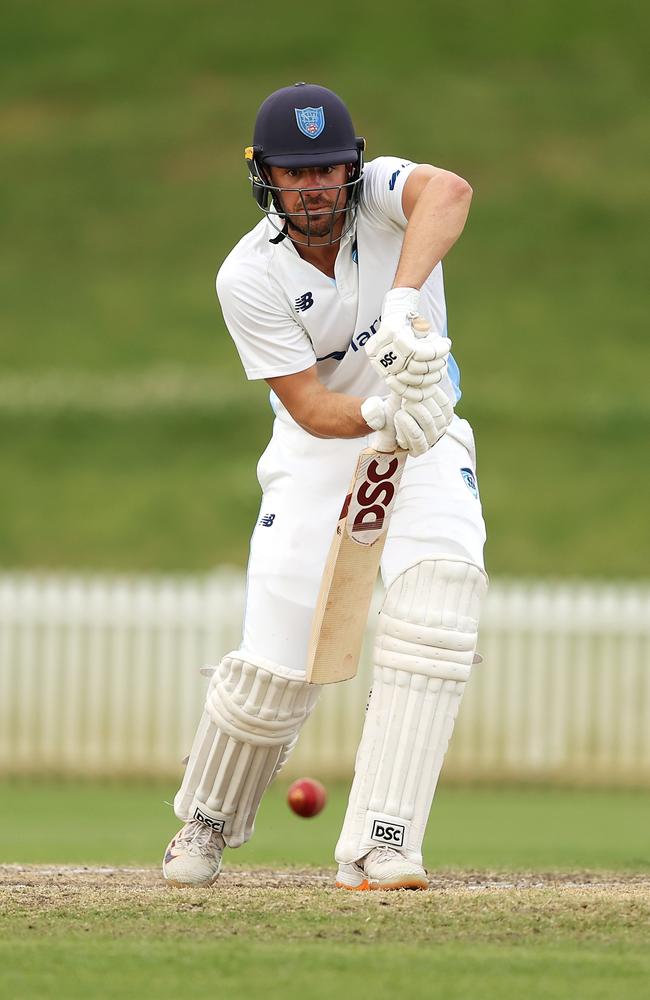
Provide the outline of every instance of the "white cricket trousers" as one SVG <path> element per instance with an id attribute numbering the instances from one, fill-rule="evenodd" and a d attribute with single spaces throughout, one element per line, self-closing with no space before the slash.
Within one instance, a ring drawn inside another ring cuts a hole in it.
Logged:
<path id="1" fill-rule="evenodd" d="M 251 541 L 241 656 L 260 657 L 297 671 L 304 671 L 312 618 L 326 558 L 360 450 L 367 445 L 367 439 L 318 439 L 293 424 L 276 418 L 272 438 L 258 464 L 258 479 L 264 495 Z M 422 561 L 448 558 L 469 560 L 482 568 L 485 531 L 477 485 L 474 441 L 470 423 L 455 416 L 445 436 L 426 455 L 407 459 L 382 558 L 381 573 L 386 588 L 406 570 Z"/>

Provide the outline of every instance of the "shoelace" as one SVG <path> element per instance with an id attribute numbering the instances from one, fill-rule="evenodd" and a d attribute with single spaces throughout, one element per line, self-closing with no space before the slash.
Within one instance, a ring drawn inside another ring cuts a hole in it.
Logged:
<path id="1" fill-rule="evenodd" d="M 178 843 L 185 843 L 189 847 L 193 847 L 202 853 L 210 853 L 213 847 L 212 841 L 217 835 L 206 825 L 197 820 L 195 820 L 186 825 L 178 838 Z"/>
<path id="2" fill-rule="evenodd" d="M 374 861 L 381 862 L 391 859 L 399 854 L 395 849 L 388 847 L 376 847 L 372 852 Z"/>

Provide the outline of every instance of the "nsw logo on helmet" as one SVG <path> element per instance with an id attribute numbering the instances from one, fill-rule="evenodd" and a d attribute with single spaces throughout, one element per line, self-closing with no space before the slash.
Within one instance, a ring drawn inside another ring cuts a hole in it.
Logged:
<path id="1" fill-rule="evenodd" d="M 322 134 L 325 127 L 325 117 L 324 108 L 321 106 L 317 108 L 310 107 L 304 108 L 295 108 L 295 113 L 297 125 L 301 133 L 311 139 L 315 139 Z"/>

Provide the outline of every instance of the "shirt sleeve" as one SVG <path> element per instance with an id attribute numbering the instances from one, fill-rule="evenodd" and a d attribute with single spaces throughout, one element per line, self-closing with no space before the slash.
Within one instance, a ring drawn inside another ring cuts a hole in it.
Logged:
<path id="1" fill-rule="evenodd" d="M 243 367 L 249 380 L 260 379 L 298 373 L 316 364 L 316 356 L 309 338 L 305 331 L 283 308 L 266 275 L 244 266 L 233 267 L 227 260 L 217 274 L 216 289 L 226 325 L 238 351 Z"/>
<path id="2" fill-rule="evenodd" d="M 389 221 L 403 228 L 408 224 L 402 206 L 402 197 L 404 185 L 409 175 L 419 165 L 411 161 L 390 156 L 376 158 L 368 163 L 364 171 L 362 199 L 368 212 L 379 222 Z"/>

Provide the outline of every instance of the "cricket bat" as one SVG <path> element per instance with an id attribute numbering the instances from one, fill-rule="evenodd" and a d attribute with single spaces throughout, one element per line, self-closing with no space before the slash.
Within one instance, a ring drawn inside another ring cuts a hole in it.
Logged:
<path id="1" fill-rule="evenodd" d="M 325 684 L 348 680 L 356 674 L 370 606 L 392 511 L 406 461 L 407 451 L 397 448 L 394 437 L 387 431 L 379 449 L 367 448 L 361 451 L 350 487 L 342 508 L 326 562 L 314 615 L 308 651 L 306 678 L 310 683 Z M 413 322 L 414 330 L 423 336 L 430 327 L 422 319 Z M 400 398 L 394 395 L 392 402 L 395 410 L 400 406 Z"/>
<path id="2" fill-rule="evenodd" d="M 356 673 L 370 606 L 393 505 L 408 452 L 398 449 L 386 453 L 367 447 L 360 453 L 352 482 L 341 511 L 326 563 L 314 615 L 309 646 L 306 679 L 315 684 L 332 683 L 352 678 Z"/>

